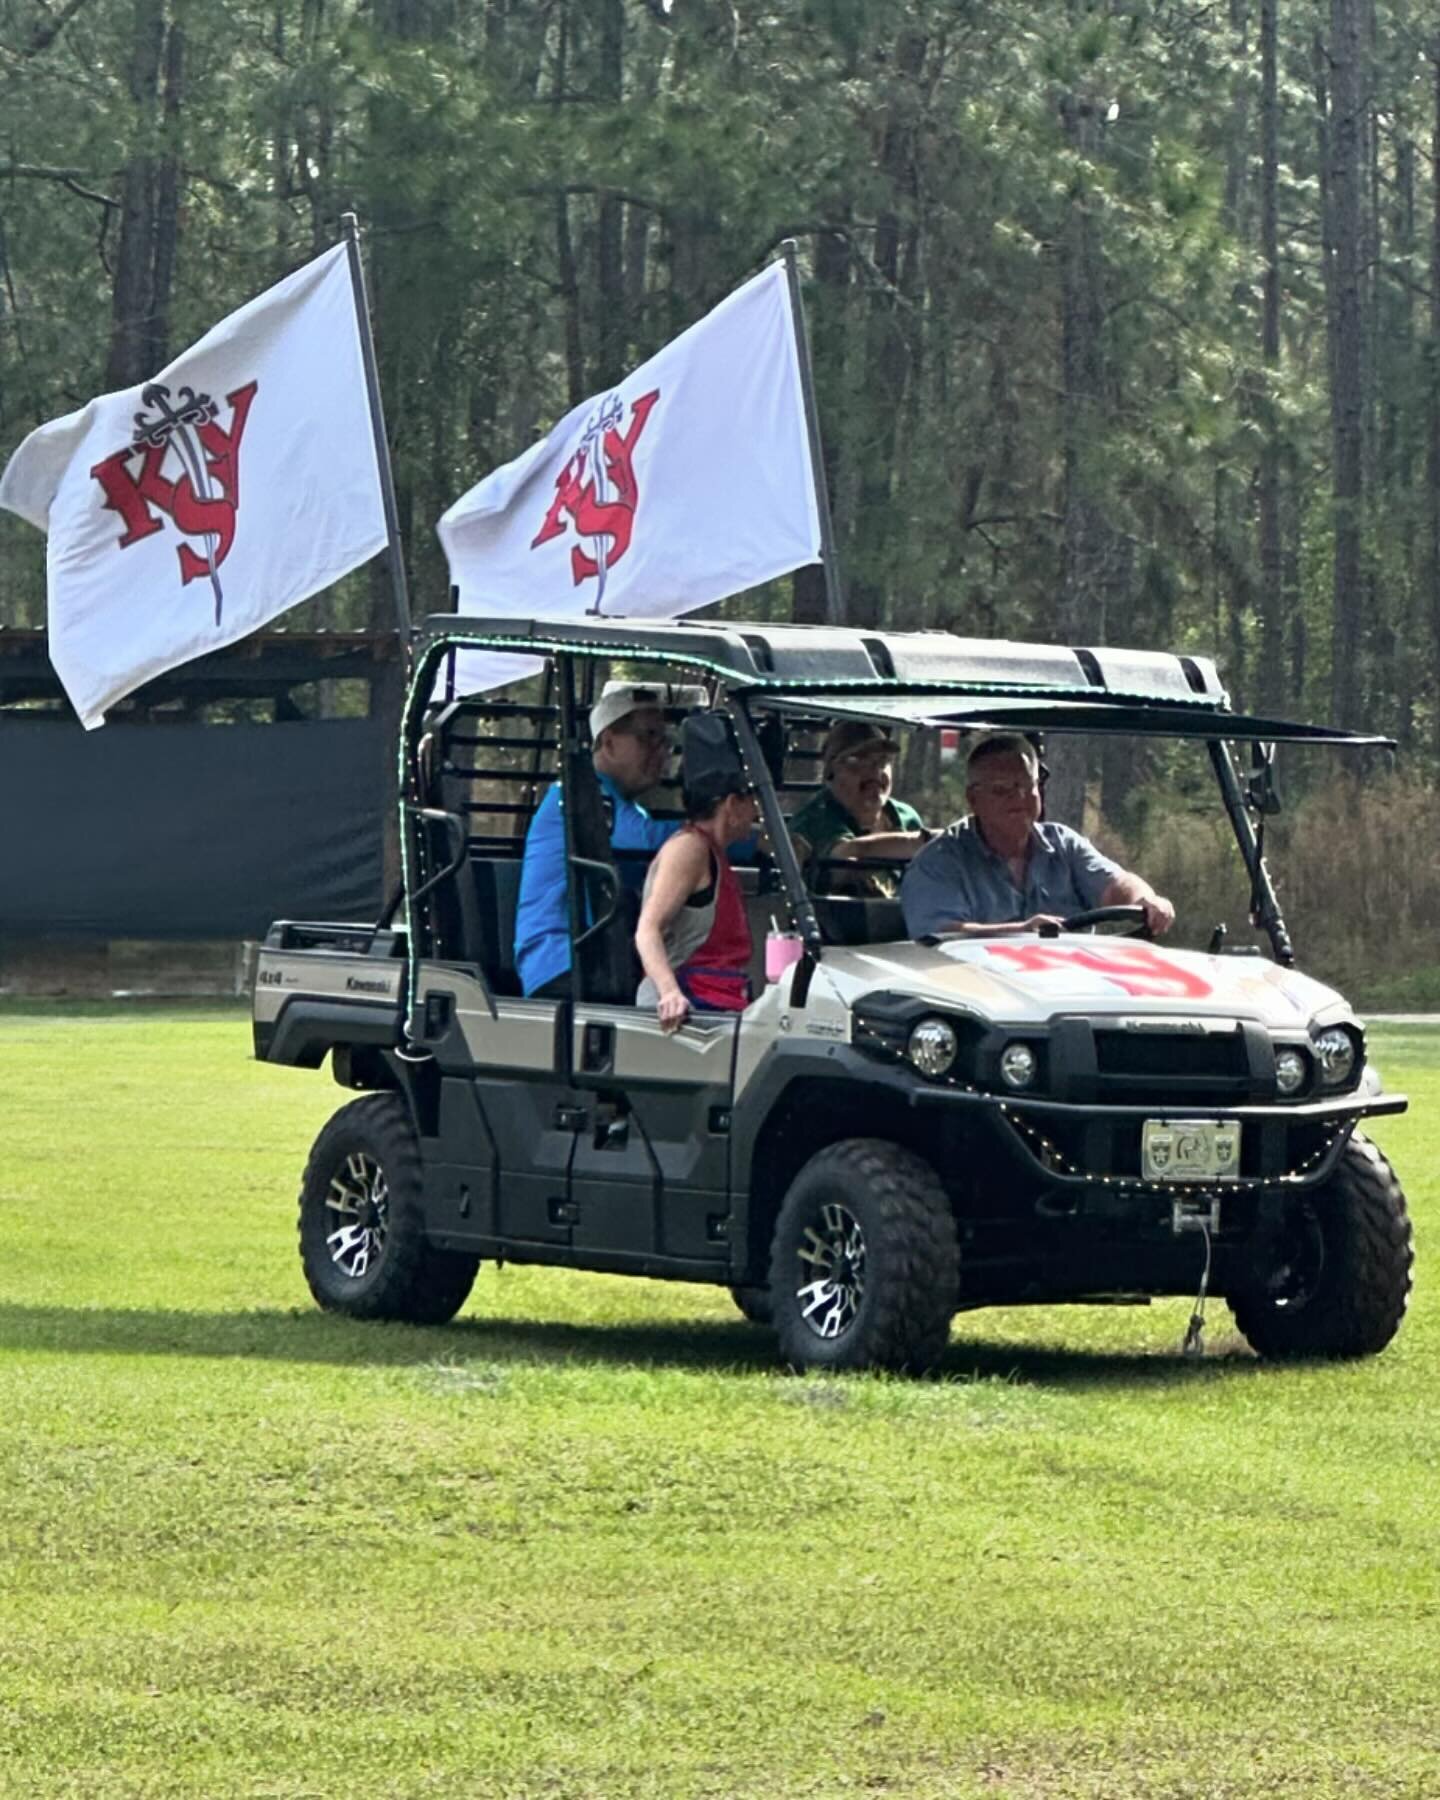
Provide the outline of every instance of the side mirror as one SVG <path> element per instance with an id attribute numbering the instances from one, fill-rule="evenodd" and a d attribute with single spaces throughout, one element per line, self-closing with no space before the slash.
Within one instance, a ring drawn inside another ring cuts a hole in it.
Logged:
<path id="1" fill-rule="evenodd" d="M 1263 817 L 1275 816 L 1282 811 L 1282 801 L 1274 771 L 1275 745 L 1256 742 L 1252 746 L 1252 764 L 1245 791 L 1246 805 L 1250 811 Z"/>

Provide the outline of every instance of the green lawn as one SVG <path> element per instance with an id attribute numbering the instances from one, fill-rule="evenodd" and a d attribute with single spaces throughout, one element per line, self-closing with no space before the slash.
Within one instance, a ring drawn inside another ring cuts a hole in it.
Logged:
<path id="1" fill-rule="evenodd" d="M 1435 1410 L 1440 1321 L 1425 1254 L 1439 1217 L 1440 1032 L 1376 1031 L 1380 1062 L 1416 1109 L 1376 1130 L 1406 1182 L 1421 1234 L 1417 1300 L 1395 1346 L 1361 1366 L 1262 1369 L 1214 1307 L 1205 1361 L 1179 1358 L 1186 1304 L 966 1315 L 938 1383 L 788 1378 L 720 1291 L 515 1269 L 485 1270 L 460 1320 L 443 1330 L 349 1325 L 313 1311 L 294 1256 L 294 1193 L 310 1136 L 342 1096 L 326 1077 L 254 1066 L 237 1010 L 0 1010 L 0 1233 L 0 1794 L 112 1796 L 921 1796 L 1030 1797 L 1433 1796 L 1440 1792 Z"/>

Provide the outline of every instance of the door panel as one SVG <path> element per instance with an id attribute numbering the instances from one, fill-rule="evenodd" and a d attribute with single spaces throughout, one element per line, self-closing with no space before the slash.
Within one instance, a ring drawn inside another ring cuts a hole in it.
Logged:
<path id="1" fill-rule="evenodd" d="M 665 1256 L 726 1258 L 724 1217 L 728 1212 L 729 1120 L 739 1015 L 703 1014 L 670 1037 L 661 1032 L 655 1014 L 600 1003 L 580 1003 L 573 1018 L 572 1065 L 577 1090 L 587 1098 L 591 1116 L 576 1142 L 570 1191 L 577 1206 L 573 1242 L 601 1247 L 612 1244 Z"/>
<path id="2" fill-rule="evenodd" d="M 495 997 L 493 1014 L 481 982 L 463 971 L 427 962 L 421 965 L 417 987 L 419 1013 L 433 1027 L 432 1052 L 447 1075 L 442 1085 L 442 1124 L 435 1151 L 449 1160 L 427 1166 L 427 1211 L 450 1232 L 553 1245 L 570 1244 L 572 1207 L 568 1187 L 578 1119 L 587 1101 L 575 1093 L 561 1068 L 557 1002 Z"/>

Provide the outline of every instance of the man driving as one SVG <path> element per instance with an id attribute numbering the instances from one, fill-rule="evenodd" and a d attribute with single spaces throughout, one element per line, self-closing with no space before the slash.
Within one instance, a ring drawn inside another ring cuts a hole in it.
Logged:
<path id="1" fill-rule="evenodd" d="M 666 688 L 652 684 L 608 682 L 589 715 L 594 767 L 611 816 L 610 842 L 613 850 L 655 852 L 679 827 L 679 821 L 657 821 L 638 802 L 638 796 L 653 788 L 666 773 L 671 747 L 664 716 Z M 564 823 L 561 807 L 561 781 L 553 782 L 532 818 L 526 839 L 515 924 L 516 965 L 524 994 L 536 997 L 565 997 L 570 991 L 571 956 Z"/>
<path id="2" fill-rule="evenodd" d="M 1072 828 L 1040 819 L 1042 800 L 1038 756 L 1029 741 L 1017 733 L 998 733 L 981 740 L 971 752 L 966 764 L 968 815 L 951 826 L 913 858 L 900 890 L 907 932 L 915 939 L 944 933 L 1015 934 L 1060 926 L 1068 916 L 1102 906 L 1142 906 L 1149 930 L 1160 936 L 1174 923 L 1174 906 L 1139 876 L 1120 867 Z"/>
<path id="3" fill-rule="evenodd" d="M 872 859 L 893 863 L 911 859 L 934 834 L 926 829 L 917 810 L 892 796 L 894 761 L 898 746 L 880 727 L 855 718 L 836 722 L 825 737 L 821 753 L 822 788 L 790 819 L 790 832 L 806 874 L 807 885 L 816 893 L 893 898 L 900 884 L 897 872 L 879 867 L 849 869 L 826 866 L 837 860 L 862 865 Z"/>

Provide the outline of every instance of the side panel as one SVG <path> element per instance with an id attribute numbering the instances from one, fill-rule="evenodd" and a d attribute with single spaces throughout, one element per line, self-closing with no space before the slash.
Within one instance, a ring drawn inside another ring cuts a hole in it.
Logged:
<path id="1" fill-rule="evenodd" d="M 572 1242 L 567 1190 L 576 1134 L 568 1122 L 556 1126 L 554 1094 L 544 1084 L 491 1082 L 454 1076 L 442 1078 L 437 1136 L 420 1144 L 425 1168 L 427 1222 L 433 1234 L 453 1248 L 481 1240 L 563 1248 Z"/>
<path id="2" fill-rule="evenodd" d="M 488 996 L 478 977 L 450 966 L 426 962 L 419 969 L 417 1013 L 427 1021 L 427 1035 L 442 1079 L 438 1138 L 421 1146 L 426 1162 L 427 1207 L 432 1228 L 454 1242 L 462 1236 L 562 1248 L 572 1243 L 568 1183 L 576 1132 L 575 1097 L 564 1075 L 558 1001 Z"/>
<path id="3" fill-rule="evenodd" d="M 678 1032 L 667 1037 L 651 1012 L 607 1004 L 579 1003 L 573 1011 L 571 1058 L 585 1121 L 577 1139 L 571 1186 L 576 1246 L 644 1250 L 660 1256 L 723 1261 L 727 1258 L 729 1128 L 738 1019 L 734 1015 L 700 1014 Z"/>
<path id="4" fill-rule="evenodd" d="M 398 960 L 359 952 L 281 949 L 264 946 L 259 953 L 252 1009 L 256 1058 L 301 1067 L 318 1067 L 334 1044 L 362 1044 L 390 1047 L 399 1042 L 402 965 Z"/>

